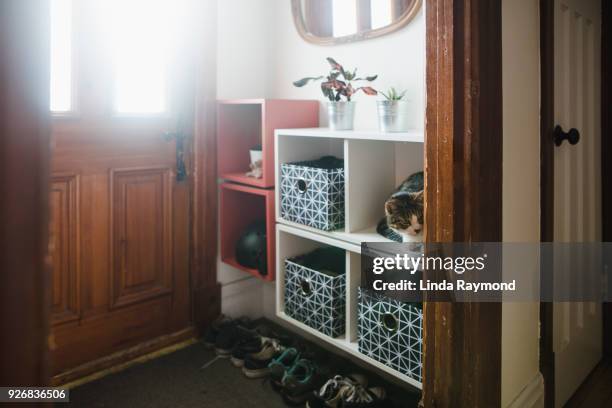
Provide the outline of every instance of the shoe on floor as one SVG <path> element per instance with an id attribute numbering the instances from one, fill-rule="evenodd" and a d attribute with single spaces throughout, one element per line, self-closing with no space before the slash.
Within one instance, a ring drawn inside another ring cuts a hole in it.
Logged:
<path id="1" fill-rule="evenodd" d="M 315 390 L 319 389 L 324 382 L 327 376 L 323 374 L 323 370 L 313 361 L 308 359 L 300 358 L 295 362 L 293 366 L 286 371 L 281 381 L 282 387 L 282 394 L 286 403 L 290 405 L 300 405 L 305 403 L 312 395 Z"/>
<path id="2" fill-rule="evenodd" d="M 243 367 L 246 356 L 260 352 L 264 346 L 266 338 L 258 334 L 251 337 L 247 337 L 239 340 L 232 350 L 230 360 L 234 366 L 239 368 Z"/>
<path id="3" fill-rule="evenodd" d="M 210 327 L 208 327 L 203 336 L 203 342 L 206 348 L 214 348 L 217 336 L 223 328 L 235 323 L 235 320 L 228 317 L 229 316 L 222 315 L 211 323 Z"/>
<path id="4" fill-rule="evenodd" d="M 285 375 L 287 371 L 289 371 L 299 358 L 300 354 L 296 348 L 290 347 L 286 349 L 279 355 L 270 362 L 268 366 L 269 369 L 273 387 L 278 390 L 282 387 L 282 380 Z"/>
<path id="5" fill-rule="evenodd" d="M 358 374 L 352 374 L 348 376 L 343 376 L 337 375 L 327 381 L 318 391 L 314 392 L 306 404 L 306 408 L 322 408 L 329 407 L 334 408 L 339 407 L 343 407 L 344 400 L 351 392 L 356 387 L 366 387 L 368 382 L 367 378 L 365 376 Z"/>
<path id="6" fill-rule="evenodd" d="M 222 327 L 216 337 L 215 342 L 215 351 L 218 356 L 225 358 L 229 358 L 235 346 L 240 342 L 246 339 L 250 339 L 258 334 L 252 321 L 246 318 L 242 318 Z"/>
<path id="7" fill-rule="evenodd" d="M 270 373 L 268 366 L 272 360 L 278 356 L 284 351 L 285 347 L 281 344 L 279 340 L 270 338 L 264 338 L 262 347 L 259 352 L 251 354 L 245 356 L 242 369 L 245 376 L 253 379 L 267 377 Z"/>
<path id="8" fill-rule="evenodd" d="M 388 407 L 389 405 L 386 400 L 386 390 L 382 387 L 374 387 L 368 389 L 360 385 L 354 387 L 343 396 L 343 408 L 379 408 Z"/>

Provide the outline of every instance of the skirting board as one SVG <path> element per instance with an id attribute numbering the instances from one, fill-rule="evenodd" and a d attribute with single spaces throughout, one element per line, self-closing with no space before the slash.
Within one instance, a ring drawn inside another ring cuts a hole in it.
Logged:
<path id="1" fill-rule="evenodd" d="M 542 374 L 539 371 L 536 376 L 532 380 L 521 392 L 508 406 L 508 408 L 540 408 L 544 407 L 544 383 Z"/>

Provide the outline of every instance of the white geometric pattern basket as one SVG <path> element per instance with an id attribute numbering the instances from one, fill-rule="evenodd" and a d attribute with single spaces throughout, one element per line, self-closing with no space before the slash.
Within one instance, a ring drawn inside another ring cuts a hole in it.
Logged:
<path id="1" fill-rule="evenodd" d="M 282 164 L 280 178 L 280 214 L 283 219 L 327 231 L 343 228 L 344 224 L 345 181 L 343 168 L 326 169 L 308 166 L 313 162 L 303 162 Z"/>
<path id="2" fill-rule="evenodd" d="M 285 314 L 331 337 L 337 337 L 343 335 L 345 331 L 345 301 L 346 297 L 345 286 L 345 273 L 337 276 L 331 276 L 306 267 L 287 259 L 285 263 Z"/>
<path id="3" fill-rule="evenodd" d="M 358 348 L 360 352 L 420 382 L 422 381 L 422 329 L 423 315 L 422 308 L 387 297 L 380 294 L 359 288 L 358 293 Z"/>

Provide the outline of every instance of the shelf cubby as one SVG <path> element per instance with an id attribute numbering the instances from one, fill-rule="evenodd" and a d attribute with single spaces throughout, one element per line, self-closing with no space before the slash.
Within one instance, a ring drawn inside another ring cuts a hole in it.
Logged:
<path id="1" fill-rule="evenodd" d="M 241 99 L 237 100 L 222 100 L 218 102 L 217 123 L 217 150 L 218 176 L 222 179 L 261 188 L 274 188 L 274 130 L 283 127 L 295 127 L 314 126 L 318 125 L 319 102 L 306 100 L 252 99 Z M 261 144 L 263 155 L 262 178 L 258 179 L 245 176 L 249 170 L 250 158 L 250 149 Z"/>
<path id="2" fill-rule="evenodd" d="M 372 131 L 330 131 L 326 129 L 283 129 L 276 131 L 276 184 L 280 185 L 280 164 L 300 161 L 317 159 L 326 155 L 332 155 L 344 159 L 345 169 L 345 228 L 332 231 L 323 231 L 286 220 L 277 212 L 276 217 L 277 222 L 359 245 L 363 242 L 390 242 L 376 232 L 376 226 L 384 215 L 384 203 L 400 183 L 412 173 L 423 170 L 423 133 L 418 131 L 403 133 L 380 133 Z M 276 209 L 280 208 L 280 193 L 277 188 L 276 197 Z"/>
<path id="3" fill-rule="evenodd" d="M 422 387 L 421 383 L 359 352 L 357 340 L 358 334 L 357 321 L 357 292 L 361 279 L 361 268 L 360 247 L 348 242 L 340 241 L 321 234 L 311 233 L 292 226 L 277 224 L 276 229 L 277 253 L 276 268 L 277 272 L 276 297 L 276 313 L 278 318 L 286 324 L 301 331 L 306 336 L 320 341 L 357 359 L 362 364 L 373 368 L 383 374 L 419 389 Z M 346 328 L 344 336 L 330 337 L 287 315 L 284 310 L 284 260 L 308 252 L 323 246 L 336 246 L 346 251 L 346 280 L 347 284 L 346 309 Z"/>
<path id="4" fill-rule="evenodd" d="M 246 272 L 267 281 L 273 281 L 275 277 L 275 241 L 274 218 L 274 190 L 260 189 L 244 185 L 223 182 L 220 186 L 220 213 L 221 235 L 220 245 L 221 261 L 233 267 Z M 250 225 L 259 220 L 266 220 L 267 250 L 267 275 L 261 275 L 257 269 L 248 268 L 239 264 L 236 259 L 235 252 L 236 243 L 244 230 Z"/>

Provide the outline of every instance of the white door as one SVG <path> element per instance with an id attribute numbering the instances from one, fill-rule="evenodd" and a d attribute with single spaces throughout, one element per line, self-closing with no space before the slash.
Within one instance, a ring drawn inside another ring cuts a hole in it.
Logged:
<path id="1" fill-rule="evenodd" d="M 600 54 L 601 40 L 601 0 L 555 0 L 555 122 L 567 132 L 573 128 L 579 130 L 580 138 L 578 144 L 572 145 L 567 140 L 555 148 L 554 161 L 555 181 L 554 190 L 554 241 L 571 242 L 601 241 L 600 102 L 601 72 Z M 602 353 L 602 324 L 601 305 L 593 303 L 565 303 L 554 304 L 555 403 L 559 408 L 568 400 L 600 360 Z M 571 254 L 555 254 L 555 260 L 568 265 L 579 265 L 581 259 L 571 259 Z"/>

